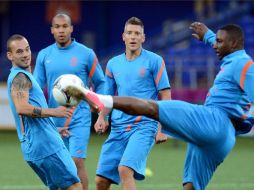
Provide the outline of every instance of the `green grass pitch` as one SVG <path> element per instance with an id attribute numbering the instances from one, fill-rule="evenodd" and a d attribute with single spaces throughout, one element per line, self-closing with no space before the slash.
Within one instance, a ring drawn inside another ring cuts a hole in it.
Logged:
<path id="1" fill-rule="evenodd" d="M 207 188 L 207 190 L 254 190 L 254 138 L 238 138 L 235 148 L 233 150 L 224 162 L 220 165 Z M 169 140 L 168 142 L 155 146 L 150 154 L 147 165 L 153 172 L 153 176 L 147 178 L 143 181 L 137 183 L 138 190 L 182 190 L 181 181 L 182 177 L 182 173 L 186 147 L 185 143 L 179 143 L 177 148 L 174 147 L 174 140 Z M 23 160 L 16 132 L 8 132 L 0 131 L 0 190 L 48 190 Z M 88 158 L 86 161 L 87 169 L 89 173 L 89 180 L 90 182 L 89 189 L 95 189 L 94 180 L 95 173 L 99 152 L 102 144 L 106 137 L 106 135 L 100 136 L 93 134 L 90 139 L 88 154 Z M 112 189 L 115 190 L 120 190 L 120 187 L 114 185 Z"/>

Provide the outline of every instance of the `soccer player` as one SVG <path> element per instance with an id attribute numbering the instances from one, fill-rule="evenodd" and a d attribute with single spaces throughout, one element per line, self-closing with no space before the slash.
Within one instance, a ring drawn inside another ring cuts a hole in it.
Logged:
<path id="1" fill-rule="evenodd" d="M 76 91 L 71 92 L 80 96 L 85 95 L 85 97 L 92 107 L 99 110 L 104 115 L 113 108 L 120 110 L 128 114 L 137 115 L 142 115 L 159 121 L 162 125 L 162 131 L 168 134 L 188 142 L 188 147 L 184 169 L 183 182 L 183 190 L 204 190 L 216 169 L 224 160 L 235 145 L 236 135 L 246 133 L 250 131 L 254 123 L 254 117 L 250 112 L 251 105 L 254 101 L 254 65 L 252 59 L 244 50 L 244 35 L 240 27 L 232 24 L 223 26 L 215 34 L 202 23 L 194 22 L 190 27 L 193 31 L 193 36 L 207 44 L 212 45 L 221 61 L 221 70 L 217 75 L 213 85 L 209 91 L 204 105 L 196 105 L 181 101 L 172 100 L 168 101 L 160 101 L 146 100 L 129 97 L 121 97 L 97 95 L 85 89 L 78 91 L 78 87 L 75 87 Z"/>
<path id="2" fill-rule="evenodd" d="M 112 183 L 117 184 L 121 183 L 123 189 L 128 190 L 132 190 L 136 189 L 135 180 L 143 180 L 145 171 L 147 157 L 154 143 L 158 127 L 158 122 L 149 118 L 141 116 L 134 116 L 128 115 L 118 110 L 113 110 L 111 121 L 111 131 L 109 136 L 103 145 L 98 163 L 96 174 L 96 186 L 97 190 L 108 190 Z M 142 48 L 142 44 L 145 42 L 144 26 L 141 20 L 135 17 L 131 17 L 125 24 L 124 31 L 121 37 L 125 43 L 125 53 L 119 55 L 109 60 L 106 69 L 106 87 L 105 94 L 113 95 L 117 92 L 118 96 L 131 96 L 148 99 L 152 99 L 156 100 L 158 96 L 162 99 L 171 99 L 170 87 L 164 61 L 159 55 Z M 99 117 L 94 129 L 98 132 L 105 132 L 107 127 L 104 117 Z M 161 135 L 162 140 L 165 140 L 166 135 Z"/>
<path id="3" fill-rule="evenodd" d="M 63 189 L 70 190 L 83 190 L 77 174 L 77 170 L 73 161 L 60 136 L 55 126 L 51 117 L 67 117 L 71 116 L 71 110 L 62 106 L 57 108 L 49 109 L 42 91 L 38 84 L 30 72 L 31 52 L 29 44 L 26 38 L 20 35 L 12 35 L 7 42 L 7 57 L 12 63 L 12 68 L 7 81 L 8 89 L 8 95 L 11 107 L 14 117 L 18 136 L 24 158 L 30 166 L 43 182 L 51 190 Z"/>
<path id="4" fill-rule="evenodd" d="M 49 107 L 53 108 L 58 106 L 57 102 L 54 100 L 52 92 L 53 85 L 56 78 L 63 74 L 74 74 L 81 78 L 86 86 L 92 80 L 96 92 L 103 93 L 104 89 L 104 74 L 93 50 L 75 41 L 71 36 L 73 29 L 70 16 L 64 14 L 56 14 L 52 20 L 51 32 L 55 39 L 55 43 L 40 51 L 37 58 L 34 72 L 34 76 L 43 90 L 46 84 L 47 86 Z M 91 114 L 89 107 L 85 101 L 82 101 L 73 111 L 73 115 L 67 119 L 65 118 L 54 118 L 55 123 L 63 137 L 63 139 L 73 158 L 77 167 L 79 176 L 84 190 L 88 190 L 88 180 L 87 173 L 85 169 L 85 159 L 87 156 L 87 148 L 90 136 Z"/>

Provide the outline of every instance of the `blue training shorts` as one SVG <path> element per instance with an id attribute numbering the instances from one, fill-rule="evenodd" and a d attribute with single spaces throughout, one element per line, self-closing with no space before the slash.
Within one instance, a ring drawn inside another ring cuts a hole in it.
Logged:
<path id="1" fill-rule="evenodd" d="M 77 170 L 75 164 L 70 155 L 68 151 L 64 146 L 63 149 L 62 149 L 56 153 L 45 158 L 33 161 L 26 161 L 29 165 L 36 173 L 40 178 L 46 186 L 48 186 L 49 190 L 56 190 L 60 188 L 63 189 L 67 188 L 76 183 L 80 182 L 80 180 L 77 174 Z"/>
<path id="2" fill-rule="evenodd" d="M 190 182 L 193 183 L 195 190 L 204 190 L 211 178 L 217 167 L 225 158 L 235 145 L 235 130 L 231 122 L 226 113 L 219 109 L 214 107 L 209 107 L 201 105 L 195 105 L 181 101 L 171 100 L 169 101 L 158 101 L 159 115 L 159 120 L 162 126 L 162 132 L 183 140 L 188 142 L 188 146 L 184 169 L 183 184 Z"/>
<path id="3" fill-rule="evenodd" d="M 63 140 L 72 157 L 79 158 L 86 158 L 87 156 L 87 151 L 90 135 L 91 120 L 90 117 L 92 116 L 88 115 L 90 116 L 86 118 L 82 115 L 81 117 L 80 114 L 75 113 L 72 118 L 72 125 L 70 126 L 69 127 L 70 136 L 68 137 L 64 137 Z"/>
<path id="4" fill-rule="evenodd" d="M 141 124 L 134 127 L 129 131 L 119 132 L 111 131 L 110 135 L 103 145 L 101 151 L 97 170 L 96 175 L 104 177 L 112 181 L 113 183 L 118 184 L 120 183 L 120 178 L 118 170 L 118 166 L 126 166 L 134 170 L 134 178 L 137 180 L 142 180 L 145 178 L 144 174 L 146 166 L 147 157 L 155 141 L 155 136 L 157 131 L 157 127 L 154 123 L 152 124 L 149 123 L 145 124 Z"/>

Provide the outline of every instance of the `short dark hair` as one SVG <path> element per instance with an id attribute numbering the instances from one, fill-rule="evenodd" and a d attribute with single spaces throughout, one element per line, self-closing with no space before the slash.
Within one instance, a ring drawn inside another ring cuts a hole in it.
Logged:
<path id="1" fill-rule="evenodd" d="M 18 40 L 27 39 L 25 37 L 19 34 L 15 34 L 10 37 L 9 38 L 7 41 L 7 52 L 11 52 L 11 47 L 10 46 L 11 42 L 16 41 L 14 40 Z"/>
<path id="2" fill-rule="evenodd" d="M 230 39 L 230 40 L 234 40 L 238 41 L 238 45 L 243 47 L 244 45 L 244 34 L 242 29 L 239 25 L 233 24 L 230 24 L 222 26 L 219 30 L 223 30 L 226 31 Z"/>
<path id="3" fill-rule="evenodd" d="M 69 22 L 70 25 L 72 25 L 71 17 L 66 13 L 64 12 L 60 12 L 58 13 L 53 17 L 52 22 L 52 26 L 53 24 L 53 22 L 55 18 L 62 17 L 66 18 Z"/>
<path id="4" fill-rule="evenodd" d="M 130 24 L 133 25 L 137 25 L 141 26 L 144 31 L 144 25 L 142 21 L 140 21 L 142 20 L 136 17 L 132 17 L 128 19 L 125 24 L 125 27 Z"/>

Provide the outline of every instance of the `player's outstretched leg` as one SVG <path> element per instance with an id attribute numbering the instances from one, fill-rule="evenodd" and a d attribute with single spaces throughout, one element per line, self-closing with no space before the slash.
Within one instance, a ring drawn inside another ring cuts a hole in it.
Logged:
<path id="1" fill-rule="evenodd" d="M 134 97 L 125 96 L 119 97 L 121 96 L 113 96 L 113 108 L 120 110 L 130 115 L 141 115 L 149 117 L 154 119 L 157 120 L 159 119 L 159 115 L 158 106 L 157 102 L 153 100 L 147 100 Z"/>
<path id="2" fill-rule="evenodd" d="M 158 120 L 158 106 L 156 102 L 151 100 L 145 100 L 137 98 L 131 97 L 123 97 L 104 95 L 97 94 L 83 87 L 73 85 L 67 87 L 66 90 L 73 98 L 82 99 L 86 100 L 92 109 L 93 109 L 99 112 L 103 112 L 105 115 L 109 113 L 112 109 L 113 108 L 118 109 L 128 114 L 133 115 L 144 115 L 151 118 Z"/>
<path id="3" fill-rule="evenodd" d="M 78 85 L 69 85 L 71 86 L 67 86 L 65 90 L 69 95 L 78 100 L 84 99 L 83 100 L 87 101 L 91 108 L 95 111 L 100 112 L 103 110 L 108 109 L 108 112 L 110 112 L 113 106 L 113 100 L 111 96 L 105 95 L 100 95 L 95 93 L 88 89 Z"/>

